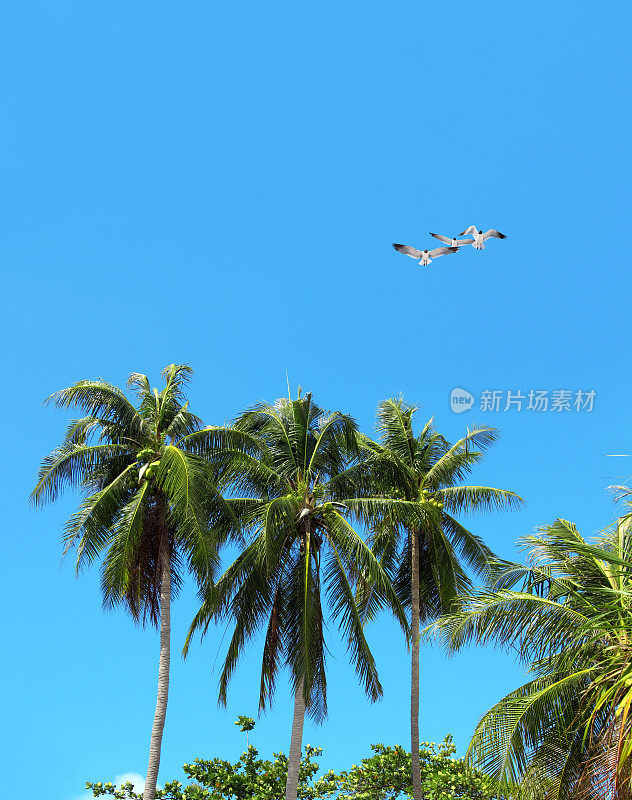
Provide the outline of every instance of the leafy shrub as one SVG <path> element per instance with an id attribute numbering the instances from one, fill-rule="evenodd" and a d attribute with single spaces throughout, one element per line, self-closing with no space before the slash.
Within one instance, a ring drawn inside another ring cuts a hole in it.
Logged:
<path id="1" fill-rule="evenodd" d="M 185 787 L 177 780 L 166 783 L 164 789 L 156 791 L 156 798 L 167 800 L 279 800 L 284 798 L 288 759 L 282 753 L 275 753 L 273 761 L 259 759 L 257 749 L 250 745 L 235 764 L 219 758 L 208 760 L 196 759 L 193 763 L 184 765 L 183 770 L 189 781 Z M 336 774 L 331 769 L 318 779 L 319 764 L 312 759 L 322 754 L 322 749 L 306 745 L 300 768 L 298 799 L 335 798 L 342 800 L 392 800 L 412 796 L 411 755 L 402 746 L 371 745 L 374 754 L 349 770 Z M 420 751 L 423 800 L 492 800 L 495 796 L 492 779 L 467 767 L 462 759 L 454 758 L 456 749 L 449 735 L 441 744 L 423 743 Z M 142 794 L 135 793 L 131 782 L 118 788 L 111 783 L 86 783 L 86 788 L 92 789 L 94 797 L 109 795 L 118 800 L 141 800 Z"/>

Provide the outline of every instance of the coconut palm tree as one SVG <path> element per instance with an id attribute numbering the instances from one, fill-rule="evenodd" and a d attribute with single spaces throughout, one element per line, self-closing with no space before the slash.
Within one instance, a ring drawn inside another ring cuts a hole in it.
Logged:
<path id="1" fill-rule="evenodd" d="M 532 676 L 529 681 L 497 702 L 480 720 L 467 753 L 470 760 L 498 779 L 501 788 L 527 800 L 631 800 L 632 789 L 632 506 L 629 512 L 590 543 L 581 536 L 573 524 L 561 519 L 522 540 L 529 553 L 529 567 L 514 566 L 499 573 L 491 589 L 473 595 L 459 612 L 439 620 L 433 628 L 451 652 L 471 642 L 492 642 L 514 648 Z"/>
<path id="2" fill-rule="evenodd" d="M 511 508 L 522 502 L 514 492 L 482 486 L 459 485 L 483 456 L 483 450 L 495 441 L 498 431 L 487 427 L 476 428 L 451 446 L 434 428 L 431 419 L 416 436 L 413 423 L 416 407 L 398 399 L 387 399 L 378 406 L 379 443 L 364 437 L 361 444 L 365 457 L 337 480 L 337 488 L 343 491 L 345 483 L 353 487 L 361 498 L 351 505 L 373 529 L 371 545 L 380 563 L 393 578 L 398 597 L 411 611 L 411 739 L 413 794 L 415 800 L 422 800 L 419 749 L 419 654 L 420 620 L 428 621 L 453 608 L 459 596 L 471 588 L 467 568 L 480 576 L 497 558 L 478 536 L 464 528 L 453 515 L 457 512 Z M 358 597 L 364 618 L 370 618 L 379 606 L 368 583 Z M 372 493 L 385 499 L 365 499 Z"/>
<path id="3" fill-rule="evenodd" d="M 187 365 L 170 365 L 163 371 L 164 389 L 151 389 L 147 376 L 133 372 L 128 383 L 140 398 L 136 407 L 120 389 L 101 380 L 83 380 L 50 396 L 47 401 L 59 408 L 77 407 L 85 416 L 72 421 L 61 444 L 43 459 L 31 500 L 37 507 L 56 499 L 65 487 L 78 489 L 84 497 L 78 509 L 68 520 L 63 538 L 66 552 L 75 548 L 77 571 L 102 556 L 101 581 L 104 607 L 125 606 L 137 623 L 160 626 L 160 651 L 157 702 L 151 737 L 144 800 L 154 800 L 169 687 L 171 601 L 181 585 L 184 572 L 188 569 L 201 587 L 210 584 L 218 566 L 217 547 L 208 529 L 213 516 L 222 506 L 222 497 L 213 489 L 211 465 L 198 454 L 187 451 L 186 437 L 203 426 L 200 420 L 189 411 L 182 393 L 192 371 Z"/>
<path id="4" fill-rule="evenodd" d="M 216 458 L 223 467 L 223 476 L 238 496 L 227 500 L 250 542 L 212 588 L 191 626 L 185 649 L 196 629 L 204 635 L 213 619 L 227 617 L 234 620 L 234 629 L 220 677 L 220 702 L 226 702 L 228 684 L 245 645 L 265 624 L 266 628 L 260 687 L 260 711 L 271 703 L 279 670 L 283 665 L 289 669 L 295 698 L 285 800 L 296 800 L 303 726 L 306 711 L 320 721 L 327 711 L 324 622 L 327 611 L 338 622 L 362 685 L 372 702 L 383 694 L 374 659 L 370 651 L 353 595 L 359 579 L 373 584 L 377 603 L 389 605 L 406 631 L 406 616 L 381 565 L 350 523 L 354 498 L 344 498 L 334 487 L 334 480 L 357 455 L 356 424 L 350 417 L 339 413 L 327 414 L 313 402 L 310 394 L 297 400 L 281 399 L 274 405 L 261 404 L 237 417 L 232 429 L 215 429 Z"/>

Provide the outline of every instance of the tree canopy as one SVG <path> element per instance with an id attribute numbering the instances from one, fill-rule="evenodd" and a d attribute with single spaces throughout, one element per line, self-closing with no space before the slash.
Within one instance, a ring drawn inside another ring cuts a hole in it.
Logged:
<path id="1" fill-rule="evenodd" d="M 529 553 L 530 565 L 507 568 L 498 572 L 491 588 L 472 595 L 460 612 L 446 616 L 434 628 L 448 649 L 454 651 L 471 642 L 498 643 L 514 649 L 531 674 L 531 679 L 495 704 L 479 722 L 468 750 L 470 762 L 492 775 L 507 792 L 519 785 L 521 798 L 568 800 L 628 800 L 632 794 L 632 518 L 629 512 L 589 543 L 570 522 L 561 519 L 522 540 Z"/>

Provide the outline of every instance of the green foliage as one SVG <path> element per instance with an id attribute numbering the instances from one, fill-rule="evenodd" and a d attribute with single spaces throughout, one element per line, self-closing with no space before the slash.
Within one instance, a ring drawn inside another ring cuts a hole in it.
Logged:
<path id="1" fill-rule="evenodd" d="M 242 732 L 248 732 L 254 729 L 255 725 L 255 719 L 245 716 L 238 716 L 238 717 L 234 724 L 239 727 Z"/>
<path id="2" fill-rule="evenodd" d="M 374 755 L 363 760 L 360 765 L 353 765 L 352 769 L 334 777 L 339 791 L 338 800 L 392 800 L 402 797 L 412 797 L 411 755 L 402 746 L 371 745 Z M 422 794 L 424 800 L 490 800 L 495 797 L 493 781 L 483 774 L 467 767 L 462 759 L 453 758 L 456 750 L 449 735 L 438 747 L 433 743 L 422 743 L 420 749 L 420 763 Z"/>
<path id="3" fill-rule="evenodd" d="M 46 401 L 61 409 L 73 408 L 84 415 L 70 422 L 62 443 L 43 459 L 31 500 L 38 507 L 57 499 L 63 489 L 78 489 L 82 499 L 76 512 L 68 520 L 63 538 L 66 552 L 75 549 L 77 571 L 102 557 L 101 583 L 105 607 L 126 606 L 136 621 L 158 623 L 160 614 L 160 587 L 165 551 L 169 557 L 172 591 L 175 596 L 188 569 L 203 588 L 212 580 L 219 564 L 217 537 L 210 532 L 215 518 L 229 512 L 214 482 L 217 474 L 208 451 L 197 439 L 189 446 L 190 435 L 204 431 L 201 420 L 189 411 L 183 394 L 192 371 L 187 365 L 171 365 L 163 369 L 163 390 L 151 389 L 147 376 L 133 372 L 127 384 L 137 397 L 133 404 L 120 389 L 101 380 L 83 380 L 54 394 Z"/>
<path id="4" fill-rule="evenodd" d="M 164 789 L 156 791 L 156 799 L 169 800 L 278 800 L 284 796 L 288 765 L 287 756 L 275 752 L 273 761 L 258 759 L 258 752 L 253 745 L 234 763 L 218 758 L 207 760 L 197 759 L 191 764 L 184 764 L 183 771 L 190 782 L 185 786 L 177 780 L 166 783 Z M 308 799 L 331 796 L 335 783 L 332 771 L 315 781 L 315 776 L 320 766 L 313 761 L 314 756 L 320 756 L 322 749 L 307 745 L 300 765 L 298 798 Z M 142 794 L 135 793 L 131 782 L 118 788 L 111 783 L 89 783 L 85 787 L 92 790 L 94 797 L 108 795 L 118 800 L 141 800 Z"/>
<path id="5" fill-rule="evenodd" d="M 483 716 L 476 729 L 468 752 L 472 763 L 496 778 L 507 791 L 520 784 L 520 798 L 555 798 L 559 800 L 595 800 L 609 797 L 621 800 L 632 795 L 632 519 L 629 512 L 589 544 L 571 523 L 560 519 L 522 541 L 531 553 L 529 567 L 514 565 L 497 573 L 490 589 L 471 595 L 460 612 L 449 615 L 433 626 L 449 650 L 454 651 L 471 642 L 500 643 L 515 650 L 531 674 L 531 680 L 503 698 Z"/>
<path id="6" fill-rule="evenodd" d="M 486 574 L 497 558 L 480 537 L 463 527 L 454 515 L 458 512 L 516 507 L 522 500 L 512 492 L 483 486 L 461 485 L 499 434 L 494 428 L 476 427 L 452 445 L 435 429 L 432 420 L 428 420 L 416 436 L 414 424 L 417 408 L 399 399 L 387 399 L 378 406 L 379 443 L 364 437 L 361 441 L 362 458 L 339 481 L 340 485 L 351 484 L 360 489 L 360 498 L 348 504 L 358 517 L 371 528 L 371 549 L 391 579 L 400 602 L 411 609 L 411 672 L 418 674 L 419 619 L 430 620 L 457 607 L 461 596 L 473 588 L 469 573 Z M 363 621 L 371 619 L 382 608 L 369 581 L 360 585 L 356 598 Z M 411 702 L 411 740 L 415 748 L 418 741 L 418 687 L 414 681 Z M 416 798 L 421 799 L 420 766 L 415 755 L 412 771 Z"/>
<path id="7" fill-rule="evenodd" d="M 385 570 L 349 520 L 357 493 L 352 483 L 342 480 L 343 492 L 337 484 L 348 467 L 359 459 L 356 422 L 344 414 L 324 412 L 308 394 L 299 400 L 279 399 L 274 405 L 260 404 L 238 416 L 233 427 L 192 434 L 189 442 L 203 441 L 218 454 L 223 478 L 234 496 L 226 500 L 233 513 L 232 521 L 226 517 L 226 535 L 244 534 L 249 544 L 209 591 L 189 630 L 185 652 L 195 631 L 205 634 L 211 624 L 225 618 L 235 625 L 220 678 L 220 701 L 226 703 L 228 685 L 241 655 L 251 638 L 265 627 L 266 631 L 260 683 L 260 709 L 271 704 L 279 671 L 286 666 L 294 689 L 301 685 L 308 713 L 318 721 L 325 717 L 327 706 L 324 632 L 327 609 L 342 634 L 361 683 L 372 702 L 383 693 L 355 600 L 357 585 L 371 583 L 376 603 L 391 609 L 406 631 L 406 617 Z"/>
<path id="8" fill-rule="evenodd" d="M 379 404 L 378 416 L 379 443 L 361 435 L 359 440 L 362 457 L 334 481 L 340 492 L 354 486 L 357 499 L 348 502 L 350 510 L 371 529 L 370 543 L 377 558 L 391 577 L 399 598 L 405 606 L 412 606 L 412 583 L 411 554 L 412 538 L 416 537 L 419 556 L 420 614 L 422 619 L 430 620 L 453 608 L 460 594 L 472 588 L 469 572 L 484 576 L 498 559 L 479 536 L 463 527 L 455 517 L 459 513 L 513 509 L 523 502 L 514 492 L 483 486 L 462 484 L 498 437 L 498 430 L 486 427 L 474 428 L 452 445 L 435 429 L 432 418 L 416 434 L 414 425 L 417 408 L 399 399 L 388 399 Z M 371 619 L 381 608 L 369 583 L 358 594 L 357 599 L 364 619 Z"/>
<path id="9" fill-rule="evenodd" d="M 218 758 L 208 760 L 197 759 L 191 764 L 184 764 L 183 770 L 189 782 L 186 786 L 176 780 L 168 782 L 163 789 L 156 792 L 156 798 L 167 800 L 279 800 L 284 796 L 288 762 L 285 755 L 276 752 L 273 761 L 259 759 L 257 749 L 251 745 L 234 764 Z M 402 746 L 371 745 L 374 754 L 349 770 L 336 774 L 331 769 L 316 780 L 320 765 L 312 759 L 322 754 L 322 749 L 306 745 L 300 768 L 298 799 L 335 798 L 341 800 L 393 800 L 412 796 L 411 756 Z M 423 743 L 420 752 L 423 794 L 424 800 L 492 800 L 495 796 L 492 781 L 481 773 L 467 767 L 462 759 L 453 758 L 456 750 L 450 736 L 442 744 Z M 107 794 L 118 800 L 139 800 L 143 795 L 134 793 L 132 783 L 117 788 L 111 783 L 86 783 L 96 797 Z"/>

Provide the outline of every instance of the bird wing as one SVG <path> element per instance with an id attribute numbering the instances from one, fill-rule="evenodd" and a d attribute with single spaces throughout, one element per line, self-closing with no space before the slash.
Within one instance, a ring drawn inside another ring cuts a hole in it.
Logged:
<path id="1" fill-rule="evenodd" d="M 431 236 L 448 245 L 451 245 L 452 239 L 448 237 L 438 234 L 434 233 L 430 233 Z"/>
<path id="2" fill-rule="evenodd" d="M 474 225 L 471 225 L 459 234 L 460 235 L 467 235 L 469 234 L 476 235 L 478 231 Z"/>
<path id="3" fill-rule="evenodd" d="M 461 247 L 462 246 L 472 245 L 473 244 L 475 240 L 473 239 L 457 239 L 457 246 Z"/>
<path id="4" fill-rule="evenodd" d="M 496 238 L 503 239 L 507 238 L 505 235 L 494 229 L 490 229 L 484 233 L 482 237 L 483 241 L 485 241 L 490 238 Z"/>
<path id="5" fill-rule="evenodd" d="M 443 255 L 457 252 L 459 248 L 457 247 L 442 247 L 429 251 L 428 255 L 432 258 L 436 258 Z"/>
<path id="6" fill-rule="evenodd" d="M 402 244 L 393 243 L 393 247 L 399 252 L 413 258 L 417 259 L 421 259 L 422 255 L 422 251 L 420 251 L 410 246 Z"/>

